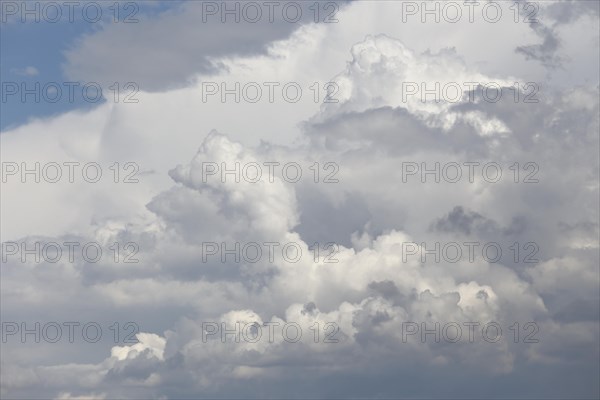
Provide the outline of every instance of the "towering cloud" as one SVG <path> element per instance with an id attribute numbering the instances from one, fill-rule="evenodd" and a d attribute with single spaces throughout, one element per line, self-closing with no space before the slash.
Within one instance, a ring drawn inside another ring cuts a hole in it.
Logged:
<path id="1" fill-rule="evenodd" d="M 576 12 L 569 18 L 555 13 L 557 5 L 541 5 L 545 29 L 514 23 L 511 14 L 496 25 L 484 21 L 429 24 L 426 30 L 419 20 L 398 24 L 403 6 L 389 2 L 353 2 L 339 9 L 339 24 L 257 28 L 248 40 L 268 43 L 262 55 L 249 55 L 236 40 L 208 57 L 224 69 L 210 70 L 193 50 L 172 48 L 175 71 L 149 68 L 139 104 L 111 104 L 30 123 L 2 133 L 2 162 L 98 162 L 106 176 L 98 182 L 20 183 L 20 172 L 9 176 L 2 189 L 2 316 L 2 395 L 7 397 L 72 399 L 85 398 L 377 397 L 460 396 L 597 396 L 599 343 L 598 308 L 598 179 L 599 111 L 597 70 L 583 65 L 599 53 L 596 45 L 585 54 L 566 46 L 583 26 L 598 26 L 598 20 Z M 295 82 L 305 91 L 300 102 L 205 102 L 206 83 L 265 82 Z M 54 262 L 21 257 L 5 244 L 10 241 L 33 249 L 36 243 L 97 243 L 105 256 L 95 262 L 79 250 Z M 130 35 L 117 48 L 141 42 L 153 48 L 156 40 L 187 37 L 191 15 L 177 12 L 163 14 L 149 36 Z M 68 72 L 74 75 L 92 73 L 90 52 L 119 36 L 124 28 L 108 28 L 86 38 L 68 54 Z M 40 343 L 20 340 L 21 333 L 39 321 L 42 328 L 54 320 L 62 327 L 62 340 L 48 344 L 49 326 Z M 582 73 L 566 83 L 547 57 L 580 66 Z M 132 161 L 137 183 L 114 182 L 114 162 L 123 175 Z M 336 102 L 314 103 L 310 87 L 315 81 Z M 197 74 L 180 89 L 166 90 L 182 76 Z M 102 336 L 94 343 L 95 326 L 85 331 L 82 326 L 93 322 L 102 328 Z M 69 342 L 67 321 L 79 321 Z M 582 42 L 598 41 L 597 33 L 587 33 Z M 423 87 L 441 92 L 421 98 Z M 178 27 L 170 37 L 162 26 Z M 547 44 L 553 34 L 561 38 L 555 45 Z M 533 93 L 527 82 L 542 82 Z M 117 264 L 113 243 L 120 244 Z M 502 96 L 490 101 L 496 87 Z"/>

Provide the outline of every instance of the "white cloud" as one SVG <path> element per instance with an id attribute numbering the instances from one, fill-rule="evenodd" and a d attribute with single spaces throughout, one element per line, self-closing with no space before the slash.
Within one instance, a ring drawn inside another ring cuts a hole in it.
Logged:
<path id="1" fill-rule="evenodd" d="M 542 394 L 571 392 L 557 373 L 577 369 L 588 386 L 575 393 L 597 394 L 586 374 L 596 365 L 582 349 L 598 354 L 597 304 L 597 215 L 598 86 L 591 76 L 572 78 L 577 84 L 592 78 L 591 85 L 547 92 L 538 104 L 515 104 L 510 98 L 491 105 L 475 92 L 476 102 L 429 104 L 399 101 L 399 89 L 405 81 L 494 81 L 509 84 L 516 79 L 541 79 L 549 71 L 513 51 L 520 44 L 540 38 L 527 25 L 493 24 L 398 24 L 399 4 L 356 2 L 341 10 L 339 25 L 302 25 L 287 39 L 271 44 L 266 55 L 218 59 L 227 69 L 209 76 L 204 70 L 185 89 L 140 94 L 140 104 L 109 105 L 31 123 L 2 134 L 2 161 L 96 161 L 107 167 L 114 162 L 137 161 L 142 172 L 139 184 L 88 183 L 23 185 L 15 182 L 3 184 L 2 240 L 64 240 L 72 236 L 109 245 L 115 241 L 138 242 L 140 264 L 65 262 L 38 265 L 11 260 L 2 267 L 2 301 L 9 318 L 32 319 L 38 317 L 136 320 L 140 327 L 139 344 L 127 345 L 76 343 L 42 351 L 9 348 L 2 359 L 2 394 L 35 397 L 43 390 L 61 398 L 111 397 L 184 397 L 200 393 L 208 397 L 252 394 L 342 397 L 354 392 L 359 377 L 367 393 L 398 394 L 401 387 L 417 391 L 422 383 L 413 371 L 436 381 L 441 390 L 472 384 L 483 394 L 498 375 L 504 383 L 524 371 L 534 377 L 537 369 L 558 375 Z M 234 82 L 296 81 L 308 88 L 313 81 L 335 80 L 340 85 L 339 103 L 320 106 L 307 97 L 298 103 L 210 104 L 202 103 L 202 82 L 208 80 Z M 537 241 L 539 265 L 511 262 L 512 252 L 500 262 L 423 263 L 401 258 L 403 242 L 472 241 L 503 243 Z M 238 183 L 202 180 L 202 162 L 335 162 L 340 165 L 337 184 L 315 184 L 309 179 L 293 185 L 280 179 Z M 499 184 L 475 183 L 442 184 L 402 183 L 401 162 L 500 161 L 508 177 Z M 503 340 L 495 345 L 481 340 L 469 344 L 465 331 L 459 343 L 403 341 L 403 322 L 498 322 L 504 330 Z M 202 264 L 202 242 L 297 242 L 304 254 L 297 263 L 276 254 L 274 262 L 241 263 L 213 261 Z M 283 342 L 222 342 L 218 336 L 203 342 L 203 323 L 298 322 L 307 339 L 298 344 Z M 341 242 L 336 263 L 315 262 L 309 247 L 317 236 Z M 540 166 L 538 185 L 514 184 L 509 165 L 535 160 Z M 513 343 L 511 325 L 538 322 L 540 344 Z M 311 326 L 336 323 L 340 343 L 315 343 Z M 104 35 L 86 39 L 102 43 Z"/>
<path id="2" fill-rule="evenodd" d="M 28 66 L 20 69 L 13 69 L 10 71 L 18 75 L 31 77 L 39 75 L 39 73 L 38 69 L 32 66 Z"/>

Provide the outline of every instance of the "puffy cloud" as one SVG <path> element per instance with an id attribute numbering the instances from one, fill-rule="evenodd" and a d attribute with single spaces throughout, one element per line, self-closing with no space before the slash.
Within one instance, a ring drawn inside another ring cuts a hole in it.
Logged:
<path id="1" fill-rule="evenodd" d="M 120 361 L 131 358 L 136 358 L 147 350 L 148 356 L 155 357 L 161 360 L 165 359 L 163 356 L 165 344 L 165 339 L 162 338 L 154 334 L 140 333 L 136 335 L 138 343 L 131 346 L 116 346 L 111 349 L 111 356 L 116 358 Z"/>
<path id="2" fill-rule="evenodd" d="M 598 166 L 590 162 L 596 159 L 598 120 L 597 84 L 546 93 L 539 103 L 515 103 L 511 97 L 488 103 L 479 88 L 472 92 L 474 101 L 428 103 L 402 100 L 402 82 L 492 81 L 504 84 L 545 74 L 515 55 L 519 33 L 536 37 L 529 27 L 516 25 L 490 59 L 508 57 L 492 67 L 473 63 L 476 52 L 487 44 L 470 33 L 498 28 L 479 25 L 436 41 L 414 24 L 393 28 L 393 12 L 399 5 L 366 5 L 352 3 L 339 14 L 347 24 L 301 26 L 288 39 L 273 44 L 263 56 L 221 58 L 228 70 L 211 78 L 228 80 L 265 79 L 272 75 L 309 84 L 315 76 L 338 83 L 340 103 L 238 105 L 225 114 L 225 104 L 210 106 L 216 116 L 199 115 L 201 80 L 184 89 L 144 94 L 144 101 L 132 108 L 105 105 L 84 113 L 72 113 L 2 133 L 2 159 L 45 160 L 138 160 L 143 174 L 138 185 L 29 185 L 3 196 L 3 233 L 32 245 L 34 241 L 98 241 L 106 251 L 113 242 L 137 242 L 139 263 L 89 262 L 77 255 L 75 262 L 22 263 L 13 257 L 2 265 L 2 300 L 7 319 L 99 320 L 107 327 L 115 321 L 135 321 L 139 326 L 136 344 L 116 345 L 106 338 L 96 345 L 80 341 L 57 346 L 2 344 L 2 394 L 15 397 L 54 396 L 58 398 L 223 397 L 257 396 L 322 397 L 423 394 L 423 384 L 438 383 L 427 394 L 443 396 L 472 384 L 476 394 L 595 396 L 599 391 L 592 378 L 597 369 Z M 494 184 L 477 176 L 475 181 L 422 183 L 419 175 L 404 183 L 402 162 L 490 162 L 500 162 L 505 176 Z M 205 166 L 272 162 L 299 162 L 309 177 L 296 183 L 264 175 L 255 183 L 202 175 Z M 422 262 L 419 256 L 404 258 L 407 242 L 418 255 L 438 242 L 498 242 L 507 254 L 496 263 L 477 255 L 474 260 Z M 254 263 L 216 256 L 204 262 L 203 242 L 295 242 L 303 255 L 294 261 L 278 250 Z M 315 183 L 308 167 L 330 161 L 338 164 L 337 183 Z M 534 264 L 514 260 L 509 247 L 515 242 L 538 244 Z M 337 241 L 333 263 L 314 256 L 313 242 Z M 494 320 L 502 328 L 502 337 L 496 344 L 482 337 L 481 327 Z M 420 335 L 440 322 L 440 334 L 452 336 L 455 322 L 463 331 L 456 341 Z M 528 160 L 538 164 L 537 183 L 523 183 Z M 511 63 L 528 65 L 522 76 L 507 73 Z M 280 127 L 287 127 L 282 144 L 269 141 Z M 19 224 L 42 196 L 46 205 Z M 303 331 L 300 341 L 284 340 L 294 334 L 293 322 Z M 80 205 L 68 218 L 64 206 L 77 200 Z M 222 336 L 222 325 L 231 330 L 239 323 L 243 331 Z M 434 34 L 449 33 L 449 25 L 437 24 Z M 509 167 L 519 161 L 519 183 Z M 471 343 L 467 324 L 478 323 Z M 255 341 L 235 337 L 258 334 L 263 335 Z M 424 34 L 419 43 L 409 39 Z"/>

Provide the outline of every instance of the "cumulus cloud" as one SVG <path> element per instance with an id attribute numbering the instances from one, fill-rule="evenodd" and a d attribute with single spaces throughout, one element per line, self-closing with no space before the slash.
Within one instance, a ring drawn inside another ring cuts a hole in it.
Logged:
<path id="1" fill-rule="evenodd" d="M 2 394 L 13 397 L 98 398 L 286 397 L 405 396 L 424 394 L 443 397 L 472 386 L 474 395 L 597 396 L 598 318 L 598 76 L 588 74 L 589 84 L 545 91 L 536 103 L 516 103 L 511 95 L 489 103 L 481 86 L 467 87 L 456 101 L 424 102 L 416 96 L 403 99 L 403 83 L 495 82 L 508 89 L 516 81 L 555 73 L 514 52 L 523 42 L 519 35 L 536 38 L 528 24 L 501 23 L 512 28 L 490 57 L 493 66 L 476 64 L 478 50 L 490 45 L 478 37 L 499 27 L 477 23 L 451 35 L 448 24 L 434 24 L 430 34 L 415 22 L 400 26 L 391 18 L 400 5 L 379 2 L 368 12 L 363 1 L 347 5 L 338 16 L 346 24 L 305 24 L 292 31 L 257 33 L 282 37 L 259 56 L 244 52 L 219 59 L 220 50 L 210 56 L 227 68 L 206 74 L 204 60 L 184 61 L 187 71 L 147 72 L 163 90 L 173 77 L 199 74 L 183 89 L 143 94 L 143 101 L 133 107 L 107 104 L 90 111 L 34 122 L 2 134 L 2 160 L 96 160 L 104 165 L 136 159 L 141 167 L 140 184 L 126 186 L 110 182 L 36 185 L 7 184 L 3 187 L 2 236 L 32 246 L 34 242 L 95 241 L 108 253 L 112 243 L 136 242 L 138 263 L 90 262 L 77 253 L 74 262 L 23 262 L 13 257 L 2 265 L 3 320 L 99 320 L 107 336 L 97 343 L 2 344 Z M 206 105 L 202 103 L 202 79 L 237 81 L 269 79 L 270 74 L 308 86 L 316 79 L 337 84 L 336 103 L 315 104 L 309 100 L 293 104 Z M 420 173 L 407 178 L 404 165 L 475 162 L 482 165 L 493 160 L 502 167 L 504 179 L 490 184 L 478 171 L 472 182 L 466 176 L 458 182 L 423 182 Z M 262 165 L 269 162 L 296 162 L 304 168 L 304 179 L 292 184 L 278 173 L 251 181 L 206 174 L 206 166 Z M 498 260 L 463 253 L 458 261 L 421 259 L 436 243 L 497 242 L 506 253 Z M 206 243 L 277 242 L 279 248 L 256 262 L 217 255 L 206 260 Z M 113 343 L 109 326 L 116 321 L 134 321 L 139 328 L 134 343 Z M 336 183 L 314 182 L 310 165 L 337 164 Z M 314 242 L 336 242 L 334 263 L 314 255 Z M 436 333 L 422 334 L 438 324 L 463 332 L 456 340 L 435 340 Z M 69 60 L 85 60 L 89 45 L 117 31 L 85 39 Z M 502 328 L 501 341 L 484 339 L 481 328 L 492 321 Z M 284 243 L 293 243 L 300 253 L 294 259 L 280 250 Z M 179 9 L 152 23 L 174 25 Z M 533 243 L 537 262 L 523 263 Z M 569 53 L 559 45 L 550 50 L 559 57 Z M 561 29 L 579 29 L 561 17 Z M 65 211 L 75 199 L 80 205 L 69 214 Z M 510 248 L 519 243 L 519 258 Z M 41 192 L 46 207 L 38 207 Z"/>

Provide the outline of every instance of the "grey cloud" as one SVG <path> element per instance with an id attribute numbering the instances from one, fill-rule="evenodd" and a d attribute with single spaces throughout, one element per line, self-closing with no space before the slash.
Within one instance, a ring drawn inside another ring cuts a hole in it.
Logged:
<path id="1" fill-rule="evenodd" d="M 248 148 L 214 132 L 208 135 L 195 157 L 171 170 L 172 186 L 150 196 L 147 207 L 155 218 L 148 225 L 131 223 L 106 239 L 140 240 L 144 271 L 128 266 L 102 269 L 82 263 L 35 267 L 12 262 L 2 266 L 3 305 L 16 316 L 66 318 L 76 309 L 85 315 L 102 315 L 121 320 L 135 317 L 144 332 L 150 332 L 166 340 L 164 360 L 159 360 L 146 348 L 123 360 L 109 357 L 110 344 L 92 352 L 84 344 L 73 345 L 66 351 L 86 355 L 85 359 L 72 359 L 43 351 L 45 344 L 21 354 L 12 344 L 2 358 L 3 389 L 12 396 L 29 398 L 64 392 L 83 394 L 93 391 L 117 398 L 278 397 L 413 397 L 424 394 L 435 397 L 466 396 L 598 397 L 597 274 L 597 224 L 590 222 L 598 216 L 598 165 L 590 165 L 597 152 L 598 104 L 594 88 L 580 88 L 549 95 L 540 104 L 516 104 L 509 98 L 496 103 L 460 104 L 438 114 L 480 112 L 485 120 L 496 118 L 509 128 L 507 135 L 485 135 L 473 124 L 459 120 L 447 130 L 434 125 L 437 115 L 424 117 L 395 104 L 373 106 L 365 96 L 366 109 L 327 114 L 306 123 L 307 147 L 282 149 Z M 216 263 L 194 270 L 201 240 L 334 239 L 344 244 L 336 265 L 320 265 L 314 262 L 258 264 L 250 268 Z M 303 159 L 333 159 L 340 164 L 339 185 L 230 185 L 201 182 L 198 173 L 201 160 L 230 160 Z M 403 241 L 458 239 L 469 235 L 480 240 L 535 238 L 541 245 L 540 262 L 529 267 L 479 262 L 471 265 L 404 262 L 397 252 Z M 539 182 L 528 187 L 511 181 L 490 185 L 401 184 L 398 164 L 403 161 L 470 159 L 540 163 Z M 234 321 L 254 319 L 283 321 L 336 321 L 340 326 L 339 343 L 317 347 L 311 343 L 253 344 L 202 340 L 202 321 Z M 467 321 L 474 320 L 503 322 L 505 330 L 515 322 L 538 321 L 541 340 L 536 346 L 512 342 L 510 335 L 502 343 L 402 343 L 399 333 L 403 322 Z M 360 246 L 349 247 L 358 242 L 357 233 L 365 237 Z M 369 79 L 359 83 L 368 89 Z"/>
<path id="2" fill-rule="evenodd" d="M 391 298 L 398 294 L 398 289 L 393 281 L 387 280 L 386 281 L 376 282 L 375 281 L 369 284 L 369 288 L 379 293 L 386 298 Z"/>
<path id="3" fill-rule="evenodd" d="M 536 60 L 546 67 L 552 69 L 561 67 L 563 60 L 555 54 L 560 46 L 560 42 L 558 37 L 552 29 L 542 25 L 536 24 L 532 24 L 532 28 L 542 39 L 542 44 L 520 46 L 515 49 L 516 52 L 524 55 L 528 59 Z"/>
<path id="4" fill-rule="evenodd" d="M 493 221 L 488 220 L 478 213 L 470 211 L 465 212 L 464 208 L 460 206 L 456 206 L 446 217 L 439 219 L 435 222 L 433 227 L 435 230 L 439 230 L 447 232 L 460 232 L 467 235 L 470 235 L 472 230 L 477 229 L 478 231 L 482 229 L 488 231 L 492 229 L 498 229 L 497 224 Z"/>
<path id="5" fill-rule="evenodd" d="M 570 0 L 566 1 L 553 1 L 546 4 L 542 3 L 528 4 L 522 1 L 519 8 L 520 16 L 527 20 L 531 20 L 530 27 L 542 40 L 542 44 L 518 46 L 514 51 L 523 55 L 528 59 L 536 60 L 549 69 L 564 68 L 563 64 L 566 60 L 558 54 L 561 43 L 557 29 L 562 25 L 570 23 L 577 23 L 577 20 L 583 17 L 598 17 L 600 10 L 599 2 L 593 1 L 585 1 Z M 533 22 L 534 18 L 538 22 Z"/>
<path id="6" fill-rule="evenodd" d="M 220 7 L 228 6 L 232 10 L 236 4 L 241 10 L 245 3 L 191 1 L 179 3 L 156 16 L 138 15 L 139 23 L 113 24 L 78 39 L 66 53 L 65 73 L 71 79 L 89 82 L 100 82 L 108 87 L 115 82 L 121 83 L 134 82 L 144 91 L 161 91 L 187 86 L 196 74 L 208 75 L 223 69 L 223 65 L 216 60 L 220 57 L 229 57 L 265 54 L 269 43 L 286 38 L 302 25 L 313 22 L 314 12 L 309 8 L 313 3 L 301 3 L 302 17 L 298 22 L 290 22 L 282 17 L 282 10 L 287 2 L 276 2 L 273 22 L 269 22 L 268 7 L 261 7 L 263 15 L 255 24 L 243 18 L 236 22 L 233 15 L 228 15 L 225 23 L 221 22 L 220 14 L 207 16 L 203 23 L 203 4 L 213 3 Z M 338 6 L 344 7 L 345 2 L 338 2 Z M 289 11 L 290 18 L 294 16 L 293 11 Z M 260 5 L 265 2 L 256 2 Z"/>

